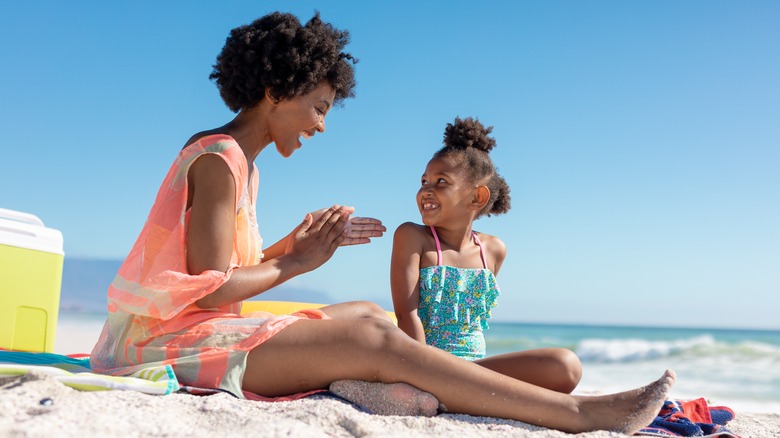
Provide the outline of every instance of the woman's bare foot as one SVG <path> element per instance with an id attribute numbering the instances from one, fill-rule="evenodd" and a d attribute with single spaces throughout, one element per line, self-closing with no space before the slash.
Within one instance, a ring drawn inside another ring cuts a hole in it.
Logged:
<path id="1" fill-rule="evenodd" d="M 353 380 L 341 380 L 332 383 L 329 388 L 331 392 L 375 414 L 384 415 L 433 416 L 437 414 L 439 403 L 438 399 L 430 393 L 425 392 L 405 383 L 394 383 L 390 384 L 378 382 L 372 382 Z"/>
<path id="2" fill-rule="evenodd" d="M 667 370 L 662 377 L 648 385 L 640 388 L 624 392 L 602 396 L 577 397 L 580 402 L 581 411 L 591 424 L 588 430 L 608 430 L 631 435 L 652 422 L 658 414 L 667 396 L 669 390 L 676 381 L 676 374 L 671 370 Z"/>

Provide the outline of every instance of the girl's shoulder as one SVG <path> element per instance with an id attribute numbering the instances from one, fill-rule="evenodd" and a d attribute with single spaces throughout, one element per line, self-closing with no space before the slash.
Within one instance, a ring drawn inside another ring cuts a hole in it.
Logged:
<path id="1" fill-rule="evenodd" d="M 395 233 L 416 234 L 430 234 L 429 227 L 425 225 L 418 224 L 411 222 L 405 222 L 398 226 Z"/>
<path id="2" fill-rule="evenodd" d="M 433 235 L 429 226 L 412 222 L 405 222 L 398 226 L 395 232 L 395 236 L 402 237 L 409 239 L 416 239 L 422 241 L 433 241 Z"/>
<path id="3" fill-rule="evenodd" d="M 398 226 L 394 234 L 394 245 L 398 246 L 402 244 L 406 246 L 422 247 L 427 240 L 432 239 L 432 235 L 428 226 L 418 224 L 411 222 L 405 222 Z"/>
<path id="4" fill-rule="evenodd" d="M 507 248 L 505 244 L 499 237 L 484 233 L 476 231 L 475 232 L 482 243 L 485 250 L 492 254 L 496 258 L 502 260 L 506 255 Z"/>

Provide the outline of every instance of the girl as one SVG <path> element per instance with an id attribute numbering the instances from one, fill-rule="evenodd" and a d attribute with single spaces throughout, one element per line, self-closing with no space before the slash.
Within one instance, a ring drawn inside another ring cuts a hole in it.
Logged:
<path id="1" fill-rule="evenodd" d="M 325 133 L 325 118 L 336 103 L 354 95 L 353 57 L 342 51 L 350 36 L 315 16 L 304 25 L 292 14 L 274 13 L 232 30 L 211 74 L 225 102 L 237 115 L 223 126 L 195 134 L 181 150 L 164 181 L 140 235 L 108 290 L 108 320 L 90 358 L 94 371 L 126 375 L 149 366 L 171 365 L 179 381 L 186 385 L 220 389 L 239 397 L 290 397 L 328 388 L 361 405 L 384 401 L 401 408 L 383 412 L 434 415 L 440 403 L 452 412 L 514 419 L 572 432 L 601 429 L 635 431 L 655 418 L 675 377 L 669 372 L 648 386 L 618 394 L 598 397 L 573 397 L 513 379 L 416 342 L 399 330 L 379 307 L 367 302 L 347 303 L 282 316 L 260 313 L 241 316 L 241 302 L 324 264 L 341 245 L 365 243 L 385 230 L 378 220 L 351 218 L 352 208 L 337 206 L 306 215 L 290 234 L 263 249 L 254 214 L 258 185 L 257 158 L 271 143 L 280 154 L 289 158 L 301 145 L 300 138 Z M 357 393 L 351 390 L 369 387 Z"/>
<path id="2" fill-rule="evenodd" d="M 489 155 L 497 143 L 490 135 L 492 127 L 485 128 L 478 120 L 457 118 L 445 128 L 444 145 L 427 164 L 416 199 L 423 225 L 406 222 L 395 231 L 391 270 L 391 286 L 395 311 L 399 327 L 411 337 L 507 375 L 561 392 L 571 392 L 579 382 L 582 370 L 578 358 L 569 350 L 553 348 L 514 353 L 483 359 L 486 353 L 484 333 L 499 293 L 496 277 L 506 256 L 506 247 L 498 237 L 473 231 L 473 222 L 481 216 L 506 213 L 510 207 L 509 187 L 503 177 L 498 174 Z"/>

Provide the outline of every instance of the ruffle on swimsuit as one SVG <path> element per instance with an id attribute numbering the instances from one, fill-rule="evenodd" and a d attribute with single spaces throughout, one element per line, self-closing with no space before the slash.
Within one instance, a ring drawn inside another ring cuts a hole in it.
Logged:
<path id="1" fill-rule="evenodd" d="M 420 269 L 418 315 L 423 325 L 427 343 L 469 360 L 483 358 L 486 353 L 483 331 L 489 328 L 488 322 L 492 309 L 497 305 L 497 298 L 500 293 L 495 276 L 488 268 L 481 242 L 474 232 L 474 242 L 479 246 L 483 264 L 483 269 L 468 269 L 442 265 L 441 248 L 435 229 L 431 227 L 432 233 L 436 242 L 438 254 L 438 265 Z"/>
<path id="2" fill-rule="evenodd" d="M 456 326 L 473 329 L 478 326 L 481 331 L 490 328 L 487 321 L 491 316 L 491 309 L 495 306 L 499 291 L 494 275 L 489 269 L 466 269 L 440 265 L 427 267 L 420 270 L 420 306 L 418 314 L 422 320 L 428 322 L 427 326 L 433 327 L 444 326 Z"/>

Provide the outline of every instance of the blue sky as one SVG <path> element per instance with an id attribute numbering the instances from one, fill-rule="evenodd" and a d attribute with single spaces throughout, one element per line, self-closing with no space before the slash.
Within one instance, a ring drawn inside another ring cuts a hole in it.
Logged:
<path id="1" fill-rule="evenodd" d="M 119 259 L 125 256 L 142 226 L 162 178 L 183 142 L 197 131 L 222 125 L 232 117 L 207 77 L 229 30 L 274 10 L 291 11 L 306 21 L 317 8 L 324 19 L 353 34 L 348 50 L 359 58 L 357 96 L 329 114 L 326 134 L 309 141 L 288 160 L 269 148 L 258 157 L 261 180 L 258 214 L 263 238 L 275 241 L 294 227 L 306 212 L 335 203 L 355 205 L 359 215 L 382 218 L 390 234 L 368 246 L 343 248 L 321 269 L 290 281 L 288 287 L 325 292 L 335 300 L 367 299 L 389 304 L 389 263 L 392 231 L 404 221 L 420 221 L 414 198 L 425 163 L 441 144 L 444 126 L 456 116 L 474 116 L 495 129 L 494 161 L 512 189 L 513 209 L 506 215 L 478 220 L 476 229 L 502 237 L 510 253 L 498 278 L 503 294 L 494 317 L 504 321 L 780 328 L 780 98 L 779 3 L 771 1 L 591 1 L 491 1 L 105 2 L 44 2 L 33 0 L 0 4 L 0 112 L 2 142 L 0 207 L 33 213 L 64 234 L 66 257 Z"/>

